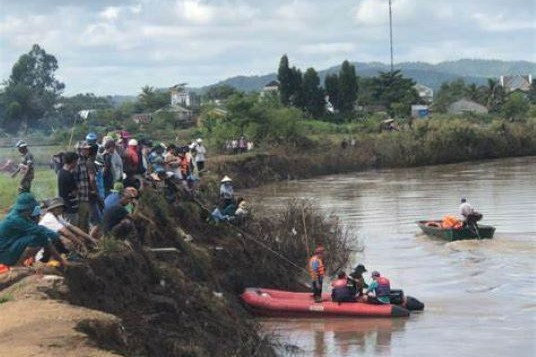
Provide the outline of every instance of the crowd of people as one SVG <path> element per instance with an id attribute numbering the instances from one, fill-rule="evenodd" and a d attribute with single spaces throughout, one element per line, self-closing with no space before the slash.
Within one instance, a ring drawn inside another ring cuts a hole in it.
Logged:
<path id="1" fill-rule="evenodd" d="M 12 178 L 20 174 L 19 194 L 14 205 L 0 223 L 0 265 L 8 266 L 26 264 L 38 261 L 55 265 L 64 265 L 83 256 L 106 234 L 131 231 L 135 226 L 134 218 L 151 221 L 137 210 L 137 200 L 146 187 L 151 187 L 164 194 L 168 202 L 174 202 L 179 197 L 194 198 L 197 185 L 204 172 L 207 152 L 201 137 L 187 145 L 156 143 L 146 140 L 133 138 L 125 130 L 104 135 L 101 139 L 94 133 L 88 133 L 84 140 L 77 143 L 74 151 L 64 152 L 54 155 L 52 165 L 57 174 L 57 187 L 58 197 L 39 203 L 31 192 L 34 175 L 34 160 L 26 142 L 18 141 L 16 146 L 21 156 L 21 163 L 12 171 Z M 248 213 L 244 199 L 235 197 L 231 178 L 225 175 L 220 184 L 220 199 L 211 216 L 215 222 L 240 222 Z"/>
<path id="2" fill-rule="evenodd" d="M 248 140 L 243 136 L 242 136 L 238 139 L 234 139 L 226 140 L 226 141 L 224 145 L 224 151 L 228 154 L 233 154 L 244 153 L 253 150 L 254 145 L 252 141 Z"/>

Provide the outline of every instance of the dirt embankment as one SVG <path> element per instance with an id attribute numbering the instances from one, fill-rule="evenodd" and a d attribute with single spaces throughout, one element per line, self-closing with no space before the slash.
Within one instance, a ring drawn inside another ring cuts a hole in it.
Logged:
<path id="1" fill-rule="evenodd" d="M 115 353 L 100 349 L 84 331 L 89 329 L 99 331 L 99 333 L 108 335 L 119 343 L 124 339 L 120 319 L 114 316 L 103 312 L 72 305 L 50 298 L 65 293 L 68 289 L 64 283 L 63 278 L 53 275 L 38 276 L 34 275 L 25 278 L 0 292 L 0 296 L 6 301 L 0 304 L 0 355 L 13 357 L 42 356 L 56 356 L 75 357 L 82 356 L 99 357 L 118 356 Z"/>
<path id="2" fill-rule="evenodd" d="M 10 316 L 3 324 L 5 336 L 0 336 L 0 345 L 7 346 L 6 336 L 16 336 L 22 356 L 26 351 L 42 355 L 56 355 L 56 350 L 65 355 L 83 350 L 85 355 L 105 356 L 114 354 L 130 356 L 274 356 L 273 342 L 262 334 L 257 324 L 242 306 L 239 296 L 245 286 L 260 286 L 276 288 L 302 289 L 303 270 L 297 267 L 305 266 L 310 251 L 319 243 L 323 243 L 334 258 L 327 257 L 328 268 L 341 265 L 348 256 L 347 238 L 342 230 L 333 228 L 338 224 L 320 215 L 309 205 L 290 205 L 286 211 L 263 218 L 252 218 L 238 228 L 224 224 L 214 224 L 207 221 L 209 205 L 183 198 L 174 204 L 168 204 L 161 193 L 149 190 L 144 192 L 140 202 L 140 210 L 150 221 L 137 219 L 135 230 L 101 241 L 99 250 L 78 265 L 67 268 L 60 288 L 35 289 L 42 294 L 30 303 L 20 299 L 20 295 L 12 296 L 8 302 L 0 305 L 1 317 Z M 215 202 L 214 188 L 209 184 L 202 188 L 202 202 Z M 289 261 L 274 255 L 273 251 L 281 253 Z M 17 321 L 16 316 L 21 316 L 30 322 Z M 161 253 L 153 248 L 171 248 Z M 57 336 L 68 336 L 59 343 Z M 27 332 L 33 325 L 36 321 L 35 331 Z M 48 330 L 39 334 L 41 325 Z"/>

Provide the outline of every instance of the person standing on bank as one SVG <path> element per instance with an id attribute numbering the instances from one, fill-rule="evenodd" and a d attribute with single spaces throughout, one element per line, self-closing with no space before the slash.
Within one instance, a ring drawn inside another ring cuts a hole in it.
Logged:
<path id="1" fill-rule="evenodd" d="M 26 141 L 20 140 L 16 144 L 17 148 L 22 157 L 22 160 L 17 169 L 12 175 L 13 179 L 20 172 L 22 176 L 19 187 L 18 189 L 19 193 L 26 192 L 30 192 L 32 182 L 34 178 L 34 160 L 33 155 L 29 152 Z"/>
<path id="2" fill-rule="evenodd" d="M 202 138 L 198 138 L 195 150 L 196 152 L 195 160 L 198 173 L 202 172 L 204 170 L 204 166 L 206 158 L 205 156 L 206 154 L 206 149 L 203 144 Z"/>
<path id="3" fill-rule="evenodd" d="M 315 250 L 314 255 L 310 258 L 308 266 L 312 282 L 312 289 L 314 300 L 318 303 L 322 302 L 322 287 L 324 275 L 324 265 L 323 261 L 324 255 L 324 249 L 322 246 L 318 246 Z"/>
<path id="4" fill-rule="evenodd" d="M 71 152 L 67 152 L 64 156 L 64 163 L 62 168 L 58 172 L 58 190 L 59 196 L 64 200 L 65 208 L 63 215 L 66 221 L 74 225 L 78 225 L 78 191 L 77 182 L 74 175 L 78 162 L 78 154 Z"/>

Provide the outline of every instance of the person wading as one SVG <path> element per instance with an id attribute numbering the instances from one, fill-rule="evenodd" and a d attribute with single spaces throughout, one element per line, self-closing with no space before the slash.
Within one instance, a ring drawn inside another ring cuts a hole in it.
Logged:
<path id="1" fill-rule="evenodd" d="M 315 250 L 314 255 L 310 258 L 308 266 L 310 274 L 312 281 L 312 289 L 314 300 L 318 303 L 322 302 L 322 287 L 324 275 L 324 265 L 323 261 L 324 253 L 324 249 L 322 246 L 318 246 Z"/>

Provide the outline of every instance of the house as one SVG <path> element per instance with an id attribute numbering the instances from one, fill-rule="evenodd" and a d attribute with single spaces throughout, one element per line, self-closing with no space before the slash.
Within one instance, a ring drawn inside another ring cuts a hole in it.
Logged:
<path id="1" fill-rule="evenodd" d="M 473 101 L 465 99 L 461 99 L 455 102 L 454 102 L 448 106 L 447 111 L 448 113 L 457 115 L 469 113 L 484 114 L 488 113 L 488 109 L 484 106 Z"/>
<path id="2" fill-rule="evenodd" d="M 151 122 L 152 116 L 151 118 L 151 113 L 139 113 L 137 114 L 133 114 L 131 118 L 132 118 L 133 121 L 138 124 L 148 124 Z"/>
<path id="3" fill-rule="evenodd" d="M 261 92 L 261 97 L 271 94 L 278 94 L 279 90 L 280 83 L 276 80 L 273 80 L 264 86 Z"/>
<path id="4" fill-rule="evenodd" d="M 424 85 L 417 83 L 414 87 L 414 88 L 417 92 L 420 98 L 424 100 L 426 103 L 430 103 L 433 101 L 433 97 L 434 93 L 433 89 Z"/>
<path id="5" fill-rule="evenodd" d="M 428 105 L 412 105 L 411 108 L 411 117 L 414 118 L 424 118 L 428 117 L 429 113 L 429 109 Z"/>
<path id="6" fill-rule="evenodd" d="M 527 92 L 529 91 L 532 83 L 532 75 L 531 74 L 527 75 L 508 75 L 500 77 L 500 83 L 507 93 L 516 91 Z"/>
<path id="7" fill-rule="evenodd" d="M 185 88 L 185 84 L 181 84 L 170 87 L 171 105 L 176 105 L 192 109 L 197 109 L 200 105 L 200 99 L 198 95 L 190 91 Z"/>
<path id="8" fill-rule="evenodd" d="M 171 104 L 157 110 L 154 114 L 162 113 L 167 112 L 165 113 L 170 113 L 174 116 L 178 126 L 186 128 L 186 127 L 190 127 L 194 125 L 194 118 L 193 111 L 176 104 Z"/>
<path id="9" fill-rule="evenodd" d="M 89 117 L 97 112 L 97 110 L 93 109 L 87 109 L 85 110 L 81 110 L 77 112 L 79 118 L 84 119 L 82 120 L 87 120 Z"/>

